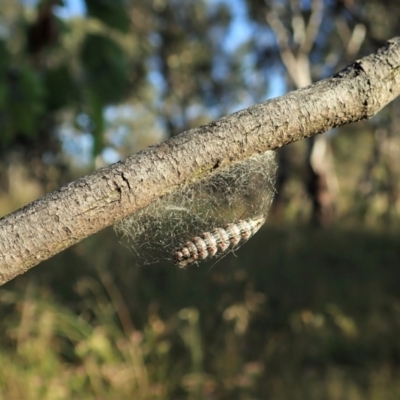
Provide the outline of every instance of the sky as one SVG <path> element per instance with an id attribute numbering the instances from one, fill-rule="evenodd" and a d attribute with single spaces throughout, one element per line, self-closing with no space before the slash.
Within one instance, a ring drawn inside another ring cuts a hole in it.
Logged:
<path id="1" fill-rule="evenodd" d="M 61 17 L 66 18 L 70 18 L 77 15 L 82 15 L 86 12 L 86 8 L 83 0 L 64 0 L 64 7 L 58 7 L 57 14 Z"/>

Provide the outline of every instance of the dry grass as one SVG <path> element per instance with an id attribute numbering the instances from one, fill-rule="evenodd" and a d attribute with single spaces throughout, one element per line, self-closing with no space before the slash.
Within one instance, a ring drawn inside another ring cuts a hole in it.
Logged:
<path id="1" fill-rule="evenodd" d="M 400 392 L 400 294 L 398 290 L 400 253 L 396 235 L 344 229 L 321 232 L 302 227 L 281 228 L 271 227 L 265 229 L 234 256 L 226 257 L 209 271 L 207 265 L 183 271 L 164 265 L 136 268 L 128 265 L 129 253 L 115 247 L 115 241 L 105 233 L 48 262 L 46 266 L 21 277 L 0 290 L 2 316 L 0 351 L 0 399 L 187 399 L 349 399 L 399 399 Z M 121 262 L 117 269 L 114 261 L 118 251 Z M 93 271 L 84 265 L 97 265 Z"/>

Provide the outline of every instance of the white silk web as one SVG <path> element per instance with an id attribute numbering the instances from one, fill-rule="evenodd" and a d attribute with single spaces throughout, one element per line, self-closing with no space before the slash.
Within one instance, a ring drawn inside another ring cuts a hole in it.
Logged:
<path id="1" fill-rule="evenodd" d="M 115 226 L 116 232 L 122 234 L 128 241 L 130 246 L 144 263 L 150 263 L 163 259 L 173 260 L 175 251 L 196 237 L 219 228 L 224 228 L 229 224 L 236 224 L 243 220 L 250 221 L 266 218 L 274 196 L 276 172 L 275 152 L 267 151 L 234 164 L 192 184 L 185 185 L 181 188 L 159 199 L 140 211 L 124 219 Z M 229 247 L 224 253 L 237 249 L 238 245 Z"/>

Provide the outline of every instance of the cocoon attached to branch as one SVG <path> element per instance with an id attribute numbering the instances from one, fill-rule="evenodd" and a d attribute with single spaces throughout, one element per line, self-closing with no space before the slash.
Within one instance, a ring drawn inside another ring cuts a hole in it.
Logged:
<path id="1" fill-rule="evenodd" d="M 115 226 L 116 231 L 126 237 L 137 255 L 145 264 L 164 259 L 169 259 L 181 267 L 212 257 L 218 257 L 236 249 L 253 235 L 261 226 L 267 217 L 275 191 L 276 166 L 274 150 L 245 159 L 193 183 L 187 184 L 175 191 L 159 199 L 137 213 L 124 219 Z"/>

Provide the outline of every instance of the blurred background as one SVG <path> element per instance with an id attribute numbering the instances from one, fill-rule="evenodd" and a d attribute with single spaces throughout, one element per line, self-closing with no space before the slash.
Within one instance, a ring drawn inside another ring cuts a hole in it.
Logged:
<path id="1" fill-rule="evenodd" d="M 399 102 L 395 100 L 370 121 L 349 125 L 313 139 L 289 145 L 278 152 L 279 168 L 276 198 L 266 226 L 243 248 L 220 261 L 181 271 L 168 262 L 147 266 L 140 265 L 110 227 L 20 276 L 0 289 L 0 399 L 292 399 L 400 399 L 400 248 L 398 244 L 400 208 L 399 187 L 400 165 Z M 72 180 L 125 157 L 149 145 L 242 108 L 330 76 L 350 62 L 373 51 L 399 33 L 400 3 L 370 0 L 0 0 L 0 213 L 1 217 Z"/>

